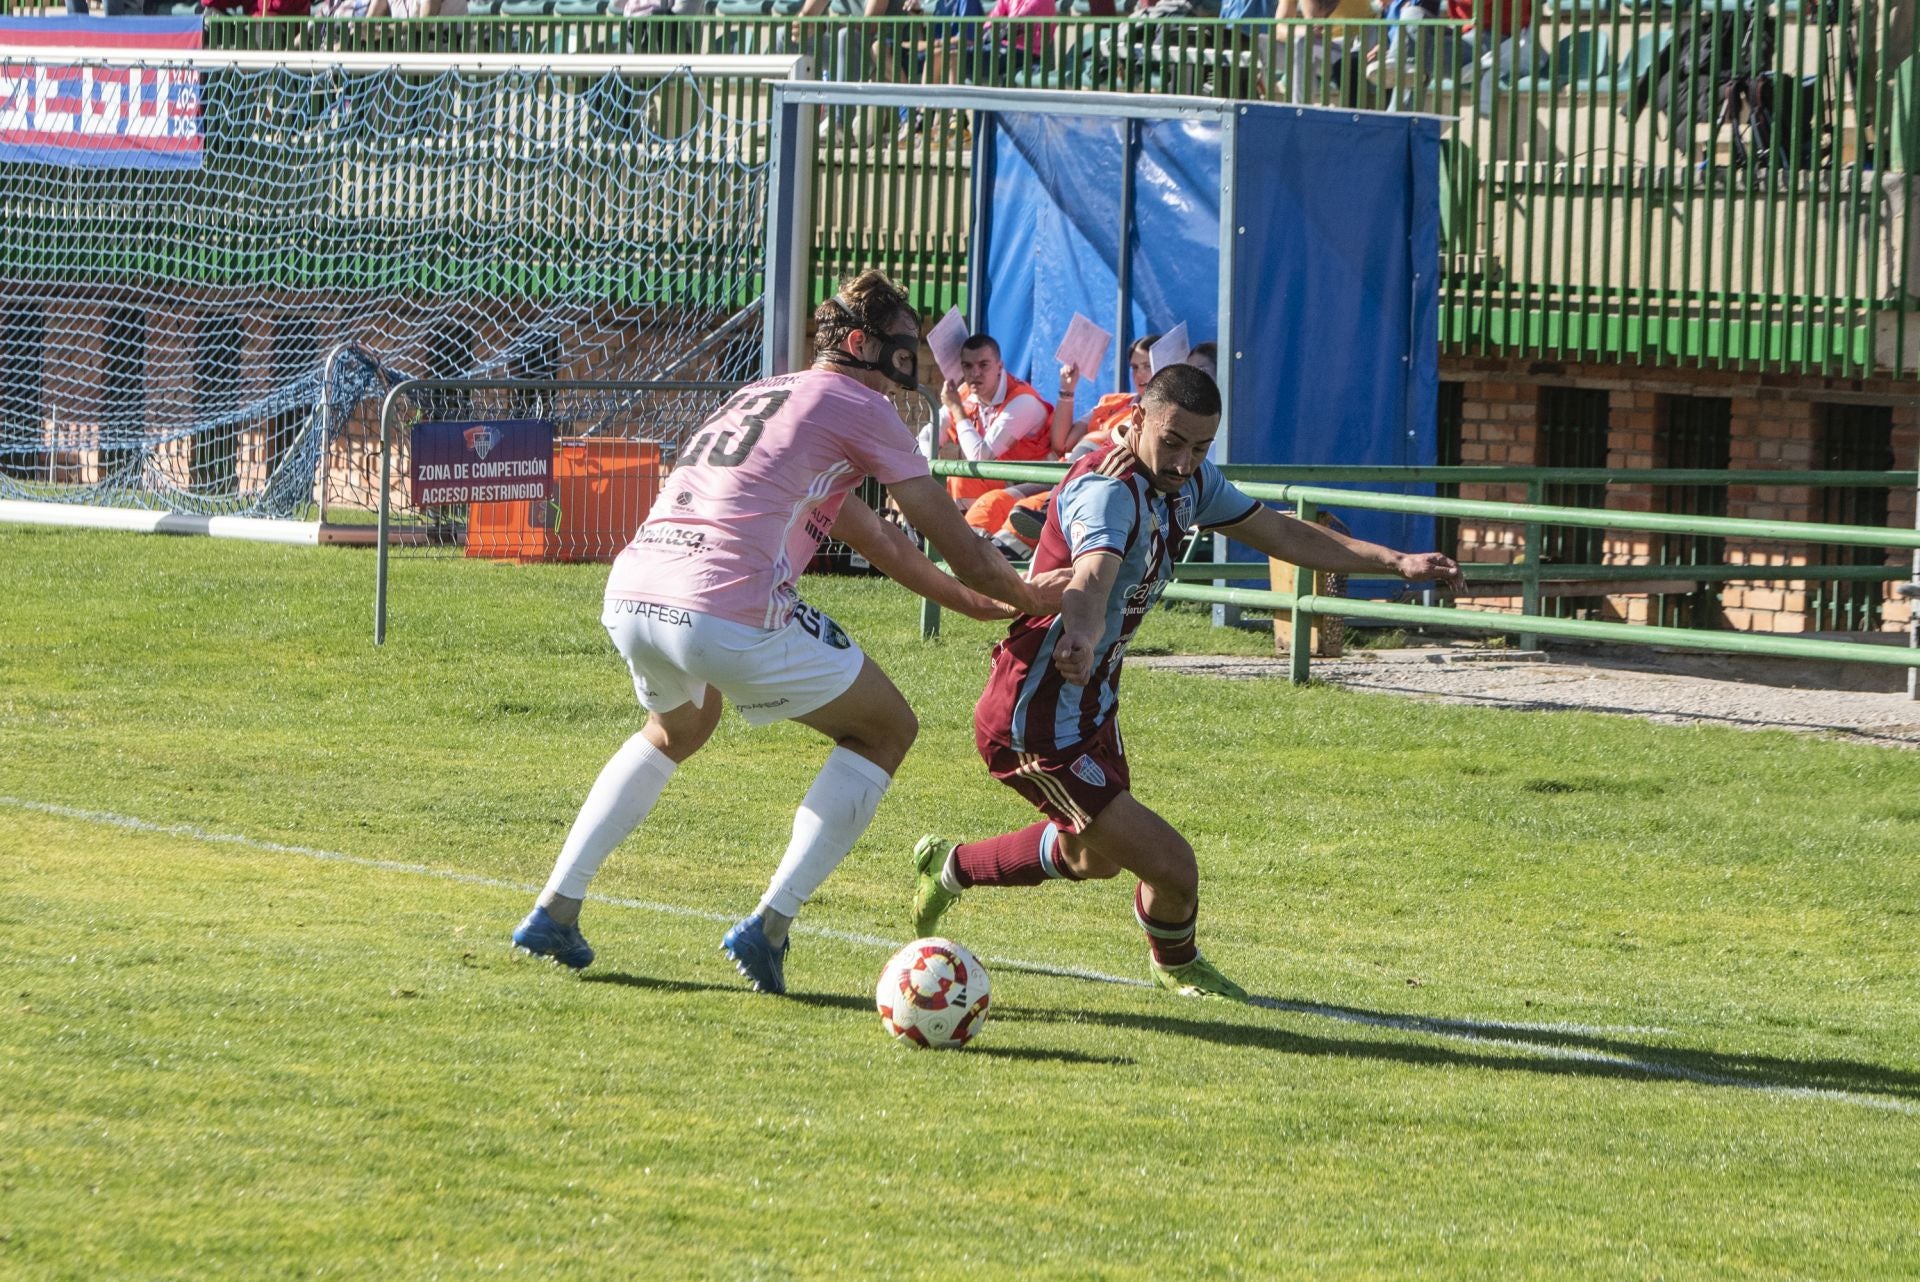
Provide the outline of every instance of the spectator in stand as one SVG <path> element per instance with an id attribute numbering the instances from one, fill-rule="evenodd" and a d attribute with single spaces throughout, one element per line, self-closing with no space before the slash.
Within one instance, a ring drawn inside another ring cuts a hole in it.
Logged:
<path id="1" fill-rule="evenodd" d="M 994 25 L 993 19 L 1012 18 L 1052 18 L 1058 15 L 1056 0 L 996 0 L 988 14 L 987 32 L 996 60 L 1003 64 L 1004 72 L 998 83 L 1015 83 L 1025 72 L 1030 62 L 1038 65 L 1051 24 L 1032 22 Z"/>
<path id="2" fill-rule="evenodd" d="M 906 16 L 910 11 L 910 0 L 804 0 L 795 16 L 802 19 L 828 16 L 838 19 L 832 27 L 832 52 L 818 72 L 820 79 L 852 83 L 883 82 L 892 80 L 896 56 L 891 32 L 875 35 L 872 26 L 859 25 L 874 19 Z M 905 109 L 889 108 L 856 116 L 852 108 L 830 108 L 819 129 L 822 141 L 831 141 L 837 133 L 847 140 L 875 146 L 894 140 L 894 125 L 881 126 L 882 117 L 903 119 Z M 794 38 L 808 53 L 804 24 L 794 24 Z"/>
<path id="3" fill-rule="evenodd" d="M 310 17 L 311 7 L 310 0 L 201 0 L 202 8 L 207 17 Z"/>
<path id="4" fill-rule="evenodd" d="M 1475 102 L 1479 113 L 1493 113 L 1496 84 L 1530 72 L 1537 59 L 1531 30 L 1532 0 L 1390 0 L 1384 16 L 1402 24 L 1390 40 L 1388 57 L 1411 82 L 1392 96 L 1391 109 L 1405 109 L 1423 104 L 1426 82 L 1439 70 L 1454 71 L 1477 63 L 1479 85 Z M 1445 19 L 1459 24 L 1463 32 L 1456 37 L 1446 27 L 1404 25 L 1436 22 Z"/>
<path id="5" fill-rule="evenodd" d="M 1363 64 L 1357 64 L 1357 55 L 1349 56 L 1346 27 L 1301 25 L 1281 28 L 1287 38 L 1288 87 L 1286 101 L 1312 105 L 1353 102 L 1363 75 Z M 1307 19 L 1317 23 L 1336 18 L 1372 18 L 1374 14 L 1369 0 L 1278 0 L 1275 17 L 1286 20 Z"/>
<path id="6" fill-rule="evenodd" d="M 469 0 L 367 0 L 367 17 L 413 18 L 441 16 L 465 16 L 469 11 Z"/>
<path id="7" fill-rule="evenodd" d="M 939 456 L 977 461 L 1038 461 L 1050 457 L 1050 424 L 1054 410 L 1031 385 L 1006 371 L 998 342 L 984 333 L 970 336 L 960 348 L 961 382 L 945 381 L 943 387 Z M 1004 487 L 999 481 L 950 476 L 947 481 L 949 492 L 964 512 L 979 495 Z"/>

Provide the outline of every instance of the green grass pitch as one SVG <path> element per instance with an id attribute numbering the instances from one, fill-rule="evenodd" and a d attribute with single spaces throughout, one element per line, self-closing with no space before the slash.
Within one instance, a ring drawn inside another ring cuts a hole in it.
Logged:
<path id="1" fill-rule="evenodd" d="M 716 948 L 723 922 L 757 899 L 825 745 L 795 726 L 751 733 L 733 716 L 602 874 L 583 923 L 601 958 L 580 978 L 505 945 L 597 768 L 640 719 L 596 615 L 603 570 L 398 559 L 390 644 L 370 646 L 371 557 L 360 553 L 0 527 L 0 1278 L 1270 1278 L 1274 1277 L 1855 1278 L 1920 1275 L 1919 755 L 1770 734 L 1464 708 L 1137 670 L 1125 680 L 1125 728 L 1139 794 L 1190 834 L 1202 860 L 1202 945 L 1265 1006 L 1194 1004 L 1140 986 L 1145 955 L 1122 882 L 969 895 L 949 921 L 993 969 L 995 1010 L 974 1050 L 934 1055 L 887 1042 L 870 1005 L 887 942 L 905 940 L 911 843 L 924 832 L 977 837 L 1028 821 L 1017 799 L 984 777 L 968 729 L 993 629 L 949 618 L 937 644 L 917 640 L 913 603 L 882 583 L 816 579 L 805 585 L 893 674 L 922 717 L 922 736 L 869 834 L 809 908 L 789 962 L 791 1000 L 749 994 Z M 1266 644 L 1166 610 L 1147 622 L 1142 644 L 1205 652 Z"/>

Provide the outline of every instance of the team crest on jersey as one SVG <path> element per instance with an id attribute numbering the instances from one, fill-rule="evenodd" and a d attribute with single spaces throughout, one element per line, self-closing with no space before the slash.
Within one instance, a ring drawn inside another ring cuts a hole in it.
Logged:
<path id="1" fill-rule="evenodd" d="M 1075 775 L 1091 786 L 1096 787 L 1105 787 L 1107 780 L 1103 770 L 1089 755 L 1083 754 L 1072 763 L 1070 769 Z"/>
<path id="2" fill-rule="evenodd" d="M 1069 535 L 1069 548 L 1077 548 L 1084 543 L 1087 532 L 1086 523 L 1082 520 L 1075 520 L 1070 524 Z"/>
<path id="3" fill-rule="evenodd" d="M 1185 528 L 1191 526 L 1194 501 L 1191 495 L 1182 491 L 1171 500 L 1172 519 L 1177 527 Z"/>
<path id="4" fill-rule="evenodd" d="M 463 435 L 466 446 L 474 452 L 479 459 L 484 460 L 499 441 L 499 434 L 488 424 L 477 424 L 465 430 Z"/>

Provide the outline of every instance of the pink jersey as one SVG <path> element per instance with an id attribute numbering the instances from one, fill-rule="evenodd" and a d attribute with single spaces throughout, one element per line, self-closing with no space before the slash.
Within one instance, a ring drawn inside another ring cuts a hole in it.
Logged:
<path id="1" fill-rule="evenodd" d="M 756 382 L 740 389 L 693 435 L 636 536 L 615 561 L 606 592 L 608 598 L 659 602 L 765 629 L 785 626 L 797 601 L 793 585 L 830 531 L 848 494 L 869 475 L 887 484 L 929 474 L 928 464 L 888 399 L 841 372 L 812 369 Z"/>

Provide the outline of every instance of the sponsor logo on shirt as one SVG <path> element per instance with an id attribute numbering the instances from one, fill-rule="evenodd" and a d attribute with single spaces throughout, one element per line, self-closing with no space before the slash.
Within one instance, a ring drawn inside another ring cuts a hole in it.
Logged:
<path id="1" fill-rule="evenodd" d="M 1087 755 L 1082 753 L 1072 764 L 1070 768 L 1075 775 L 1091 786 L 1096 787 L 1104 787 L 1108 781 L 1100 766 Z"/>
<path id="2" fill-rule="evenodd" d="M 666 526 L 656 526 L 643 529 L 639 539 L 640 544 L 679 549 L 683 551 L 706 552 L 706 531 Z"/>
<path id="3" fill-rule="evenodd" d="M 612 613 L 652 619 L 670 626 L 691 627 L 693 620 L 691 612 L 680 608 L 652 602 L 619 599 L 611 602 Z"/>
<path id="4" fill-rule="evenodd" d="M 771 700 L 759 702 L 738 704 L 735 706 L 742 711 L 749 710 L 778 707 L 789 702 L 788 697 L 780 697 Z"/>

